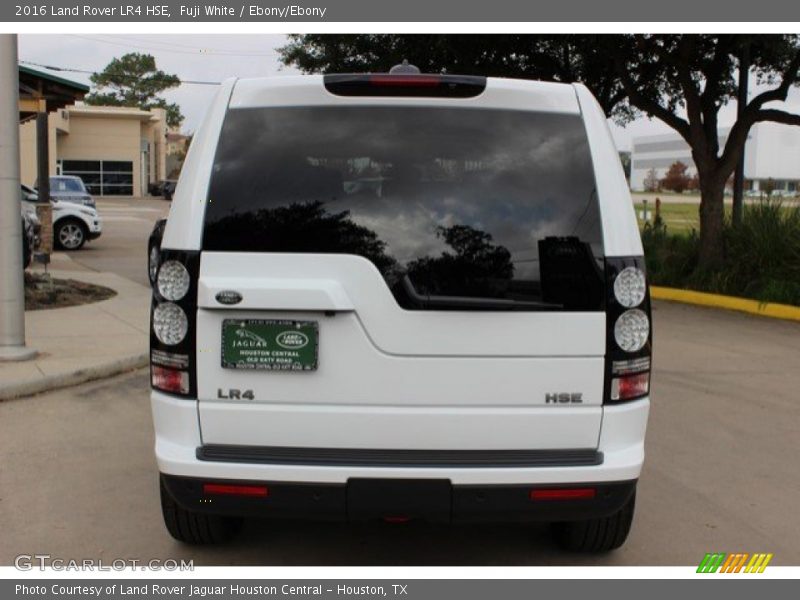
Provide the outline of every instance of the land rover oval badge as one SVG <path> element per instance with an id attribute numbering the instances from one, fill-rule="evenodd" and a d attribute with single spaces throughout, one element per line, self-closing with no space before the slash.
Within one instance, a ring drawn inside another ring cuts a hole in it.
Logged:
<path id="1" fill-rule="evenodd" d="M 228 305 L 232 305 L 237 304 L 242 301 L 242 295 L 236 291 L 230 290 L 224 290 L 217 293 L 215 297 L 217 301 L 221 304 Z"/>

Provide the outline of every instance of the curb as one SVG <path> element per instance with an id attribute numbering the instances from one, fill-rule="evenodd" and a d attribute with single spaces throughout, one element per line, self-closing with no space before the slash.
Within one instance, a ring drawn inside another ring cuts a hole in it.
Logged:
<path id="1" fill-rule="evenodd" d="M 774 303 L 762 303 L 756 300 L 674 288 L 650 286 L 651 297 L 655 299 L 671 301 L 695 305 L 736 311 L 759 316 L 800 322 L 800 307 Z"/>
<path id="2" fill-rule="evenodd" d="M 0 387 L 0 401 L 7 400 L 40 393 L 60 388 L 73 386 L 91 381 L 106 378 L 122 373 L 146 366 L 150 357 L 145 352 L 141 354 L 131 355 L 102 364 L 65 373 L 57 374 L 23 382 Z"/>

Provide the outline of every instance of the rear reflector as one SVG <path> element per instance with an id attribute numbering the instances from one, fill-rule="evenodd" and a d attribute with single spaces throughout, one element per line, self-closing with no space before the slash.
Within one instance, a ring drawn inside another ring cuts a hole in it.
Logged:
<path id="1" fill-rule="evenodd" d="M 267 497 L 269 494 L 267 486 L 242 485 L 213 484 L 207 483 L 203 485 L 203 493 L 210 495 L 229 495 L 240 496 L 263 497 Z"/>
<path id="2" fill-rule="evenodd" d="M 649 392 L 649 384 L 650 372 L 642 373 L 613 378 L 611 382 L 610 399 L 615 401 L 628 400 L 647 395 Z"/>
<path id="3" fill-rule="evenodd" d="M 591 499 L 595 497 L 596 493 L 595 488 L 562 488 L 556 489 L 553 488 L 549 489 L 535 489 L 530 491 L 530 500 L 561 500 L 584 499 Z"/>
<path id="4" fill-rule="evenodd" d="M 410 522 L 411 518 L 408 516 L 386 516 L 382 519 L 387 523 L 394 524 L 402 524 Z"/>
<path id="5" fill-rule="evenodd" d="M 189 394 L 189 376 L 188 372 L 155 365 L 151 365 L 151 383 L 153 388 L 172 393 L 185 394 Z"/>
<path id="6" fill-rule="evenodd" d="M 478 76 L 419 74 L 334 74 L 324 76 L 324 85 L 328 92 L 342 96 L 370 96 L 453 97 L 463 98 L 477 96 L 486 89 L 486 78 Z"/>

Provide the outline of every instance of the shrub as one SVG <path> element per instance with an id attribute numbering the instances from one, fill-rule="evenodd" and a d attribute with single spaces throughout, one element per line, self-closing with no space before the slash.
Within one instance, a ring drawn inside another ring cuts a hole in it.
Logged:
<path id="1" fill-rule="evenodd" d="M 669 234 L 665 225 L 645 225 L 642 235 L 650 281 L 655 284 L 753 298 L 761 301 L 800 305 L 800 207 L 783 207 L 780 201 L 766 200 L 757 204 L 744 206 L 742 224 L 736 227 L 728 220 L 724 229 L 725 261 L 721 267 L 712 271 L 704 271 L 697 268 L 699 241 L 695 229 L 688 235 Z"/>

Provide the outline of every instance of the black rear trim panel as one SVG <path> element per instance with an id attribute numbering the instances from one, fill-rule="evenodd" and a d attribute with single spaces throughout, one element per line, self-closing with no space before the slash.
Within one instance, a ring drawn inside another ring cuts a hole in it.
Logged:
<path id="1" fill-rule="evenodd" d="M 594 449 L 539 450 L 422 450 L 278 447 L 222 445 L 205 445 L 197 448 L 196 457 L 202 461 L 295 465 L 407 468 L 419 467 L 430 468 L 508 468 L 594 466 L 602 464 L 603 454 Z"/>
<path id="2" fill-rule="evenodd" d="M 367 521 L 395 517 L 434 522 L 493 522 L 568 521 L 608 516 L 620 510 L 634 493 L 637 481 L 559 484 L 483 485 L 453 485 L 448 479 L 351 479 L 346 483 L 247 481 L 191 478 L 162 474 L 161 478 L 170 496 L 185 509 L 199 513 L 243 517 L 329 521 Z M 269 489 L 266 497 L 255 497 L 203 494 L 203 483 L 266 485 Z M 589 487 L 596 489 L 595 497 L 590 499 L 532 500 L 530 494 L 532 489 L 566 488 Z"/>

